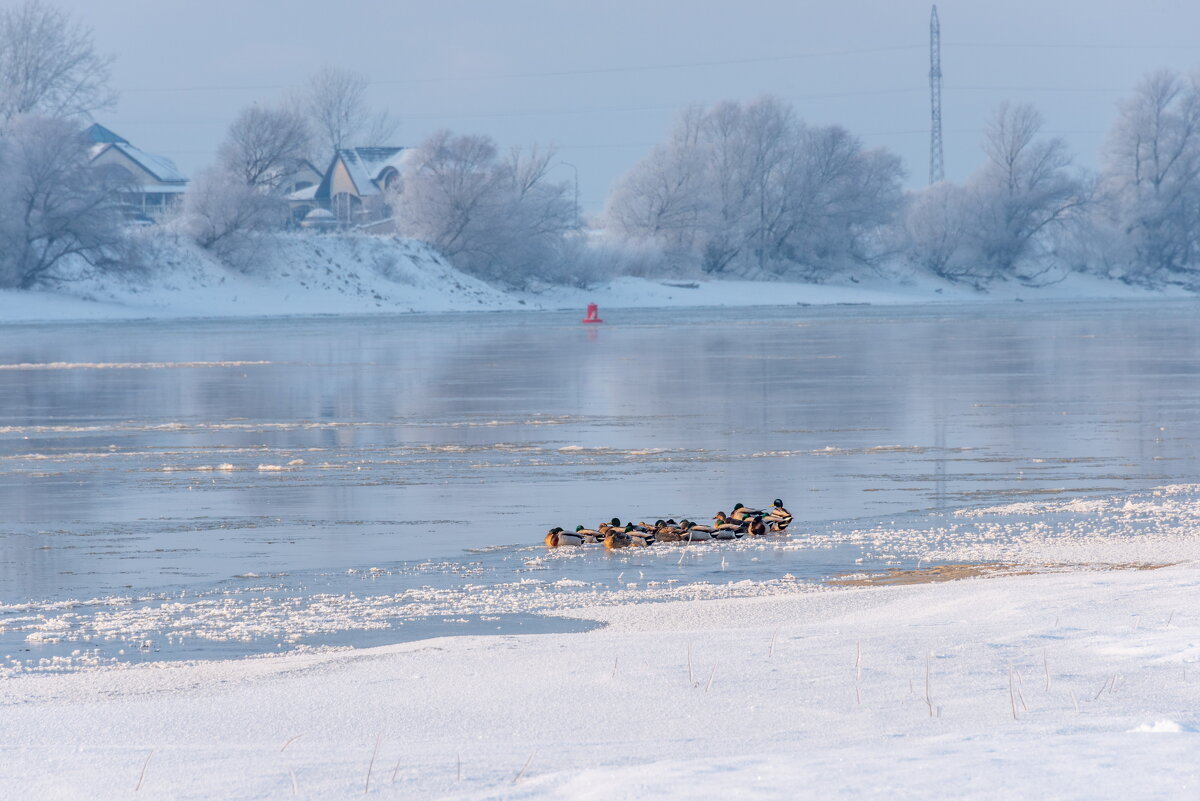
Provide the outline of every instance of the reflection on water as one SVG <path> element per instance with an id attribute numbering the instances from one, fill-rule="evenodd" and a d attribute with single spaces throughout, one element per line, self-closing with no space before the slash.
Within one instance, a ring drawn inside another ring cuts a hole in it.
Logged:
<path id="1" fill-rule="evenodd" d="M 288 574 L 288 591 L 302 594 L 344 572 L 431 559 L 463 560 L 465 549 L 534 544 L 549 526 L 593 525 L 607 518 L 708 517 L 720 508 L 784 498 L 802 532 L 833 532 L 862 519 L 907 517 L 1018 498 L 1122 491 L 1197 478 L 1200 325 L 1192 302 L 1150 304 L 1017 304 L 983 307 L 789 309 L 607 312 L 604 328 L 579 326 L 577 313 L 5 326 L 0 348 L 0 603 L 207 592 L 240 575 Z M 781 558 L 754 562 L 733 550 L 723 566 L 742 577 L 821 576 L 853 562 L 860 549 L 815 555 L 789 548 Z M 591 581 L 612 583 L 620 569 L 592 551 L 570 565 Z"/>

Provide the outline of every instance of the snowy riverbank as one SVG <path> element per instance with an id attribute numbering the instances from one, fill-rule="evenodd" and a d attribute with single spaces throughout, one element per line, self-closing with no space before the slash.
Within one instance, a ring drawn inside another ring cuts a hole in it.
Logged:
<path id="1" fill-rule="evenodd" d="M 781 597 L 629 606 L 580 613 L 609 621 L 609 628 L 587 634 L 451 638 L 352 652 L 11 679 L 0 684 L 6 769 L 0 775 L 4 797 L 72 799 L 123 798 L 140 783 L 151 798 L 290 798 L 362 797 L 370 773 L 370 796 L 394 798 L 974 798 L 1128 799 L 1190 797 L 1200 778 L 1194 756 L 1200 724 L 1195 702 L 1200 685 L 1200 618 L 1194 613 L 1200 570 L 1192 566 L 1159 570 L 1027 576 L 897 588 L 872 588 Z"/>
<path id="2" fill-rule="evenodd" d="M 1192 297 L 1179 290 L 1150 291 L 1078 273 L 1061 282 L 1036 289 L 1008 283 L 983 293 L 925 275 L 867 276 L 841 284 L 617 278 L 586 289 L 553 286 L 540 292 L 506 292 L 458 271 L 426 246 L 413 241 L 380 237 L 288 235 L 276 237 L 258 253 L 252 269 L 244 272 L 229 269 L 192 244 L 162 236 L 147 238 L 145 259 L 156 267 L 144 272 L 78 278 L 63 283 L 59 291 L 0 290 L 0 323 L 57 320 L 152 319 L 265 316 L 560 309 L 580 310 L 591 301 L 602 308 L 679 308 L 859 304 L 900 304 L 1007 300 L 1130 299 Z"/>
<path id="3" fill-rule="evenodd" d="M 370 649 L 221 662 L 147 664 L 56 675 L 16 675 L 0 681 L 5 762 L 0 781 L 3 797 L 79 799 L 123 798 L 138 787 L 155 798 L 373 797 L 502 799 L 957 798 L 1135 799 L 1191 797 L 1200 779 L 1194 756 L 1200 724 L 1195 702 L 1200 688 L 1200 554 L 1194 486 L 1178 486 L 1121 498 L 1023 503 L 955 515 L 954 521 L 988 520 L 1017 527 L 1003 554 L 986 551 L 996 530 L 985 527 L 949 557 L 1005 557 L 1031 567 L 1048 558 L 1096 568 L 910 586 L 804 590 L 760 597 L 578 606 L 559 612 L 609 624 L 588 633 L 435 639 Z"/>

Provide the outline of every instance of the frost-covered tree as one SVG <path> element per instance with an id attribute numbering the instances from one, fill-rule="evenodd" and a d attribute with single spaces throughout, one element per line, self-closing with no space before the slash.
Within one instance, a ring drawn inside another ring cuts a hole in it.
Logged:
<path id="1" fill-rule="evenodd" d="M 237 116 L 218 152 L 218 165 L 221 170 L 240 179 L 242 183 L 266 193 L 278 192 L 307 158 L 311 142 L 311 135 L 307 120 L 298 110 L 285 106 L 274 108 L 254 105 L 244 108 Z"/>
<path id="2" fill-rule="evenodd" d="M 1092 184 L 1070 168 L 1071 160 L 1062 139 L 1041 137 L 1042 117 L 1032 106 L 1003 103 L 996 110 L 985 128 L 985 162 L 962 186 L 944 181 L 909 195 L 903 224 L 910 261 L 942 277 L 982 287 L 994 281 L 1014 278 L 1028 283 L 1040 279 L 1062 259 L 1054 251 L 1089 224 L 1085 212 L 1091 209 Z"/>
<path id="3" fill-rule="evenodd" d="M 1109 139 L 1104 176 L 1118 220 L 1136 260 L 1136 269 L 1126 277 L 1147 280 L 1194 271 L 1200 263 L 1200 125 L 1200 77 L 1185 78 L 1166 69 L 1146 76 L 1129 99 L 1122 101 Z"/>
<path id="4" fill-rule="evenodd" d="M 398 124 L 386 110 L 373 110 L 366 100 L 366 91 L 369 85 L 368 77 L 352 71 L 326 66 L 311 76 L 298 99 L 299 106 L 307 118 L 313 134 L 313 153 L 318 163 L 326 163 L 338 149 L 360 146 L 390 145 Z"/>
<path id="5" fill-rule="evenodd" d="M 553 255 L 576 225 L 577 213 L 566 183 L 552 182 L 548 177 L 554 151 L 514 149 L 506 158 L 501 158 L 493 140 L 486 136 L 458 135 L 442 130 L 412 150 L 406 159 L 401 180 L 389 200 L 399 233 L 432 243 L 456 265 L 484 278 L 520 286 L 532 279 L 557 278 L 558 261 Z"/>
<path id="6" fill-rule="evenodd" d="M 652 252 L 660 249 L 673 261 L 684 261 L 697 249 L 712 200 L 705 189 L 709 170 L 700 162 L 701 148 L 696 144 L 705 110 L 693 106 L 680 115 L 668 143 L 654 147 L 644 159 L 621 178 L 609 198 L 605 211 L 606 226 L 624 238 L 652 245 Z"/>
<path id="7" fill-rule="evenodd" d="M 288 206 L 284 195 L 289 178 L 306 158 L 310 142 L 308 123 L 300 112 L 290 107 L 269 108 L 251 105 L 240 112 L 219 149 L 217 163 L 197 176 L 190 186 L 174 225 L 204 248 L 209 249 L 228 265 L 247 270 L 263 243 L 263 235 L 281 228 L 288 222 Z"/>
<path id="8" fill-rule="evenodd" d="M 960 185 L 943 181 L 911 194 L 906 205 L 904 224 L 909 258 L 916 264 L 934 274 L 954 280 L 962 280 L 973 276 L 978 255 L 972 240 L 974 202 L 968 191 Z"/>
<path id="9" fill-rule="evenodd" d="M 1031 105 L 1002 103 L 997 109 L 985 130 L 986 163 L 969 181 L 975 213 L 979 255 L 979 278 L 984 281 L 1013 276 L 1019 263 L 1035 255 L 1036 246 L 1085 204 L 1087 199 L 1084 182 L 1069 170 L 1071 160 L 1063 139 L 1040 137 L 1043 121 L 1039 112 Z"/>
<path id="10" fill-rule="evenodd" d="M 0 132 L 0 172 L 5 178 L 0 184 L 0 286 L 28 288 L 55 277 L 57 268 L 74 255 L 94 265 L 106 265 L 116 258 L 123 243 L 122 195 L 128 190 L 129 174 L 114 166 L 95 166 L 90 163 L 87 142 L 79 125 L 68 120 L 25 114 L 9 121 Z"/>
<path id="11" fill-rule="evenodd" d="M 115 95 L 108 86 L 112 57 L 96 53 L 91 31 L 61 10 L 38 0 L 28 0 L 20 5 L 0 9 L 0 122 L 25 114 L 57 117 L 77 117 L 114 105 Z"/>
<path id="12" fill-rule="evenodd" d="M 746 105 L 727 101 L 709 109 L 689 109 L 680 116 L 666 144 L 656 148 L 620 181 L 607 203 L 605 215 L 608 230 L 630 241 L 652 242 L 714 274 L 819 276 L 867 258 L 869 234 L 888 221 L 900 203 L 900 160 L 884 151 L 866 151 L 857 139 L 838 126 L 810 126 L 796 118 L 791 107 L 769 96 Z"/>

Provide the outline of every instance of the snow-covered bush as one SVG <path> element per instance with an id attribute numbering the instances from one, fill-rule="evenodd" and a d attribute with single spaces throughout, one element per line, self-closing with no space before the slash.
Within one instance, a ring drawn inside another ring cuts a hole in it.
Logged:
<path id="1" fill-rule="evenodd" d="M 169 225 L 215 255 L 229 266 L 244 270 L 252 263 L 259 250 L 267 244 L 263 234 L 280 229 L 287 219 L 289 209 L 281 197 L 247 184 L 242 177 L 215 166 L 200 173 L 190 186 L 178 215 Z"/>
<path id="2" fill-rule="evenodd" d="M 457 135 L 442 130 L 408 153 L 401 179 L 388 199 L 398 233 L 429 243 L 440 250 L 457 267 L 482 278 L 520 287 L 532 281 L 551 279 L 560 271 L 566 236 L 577 227 L 577 209 L 570 198 L 569 185 L 550 181 L 547 177 L 554 151 L 513 149 L 506 158 L 500 158 L 494 141 L 485 136 Z"/>

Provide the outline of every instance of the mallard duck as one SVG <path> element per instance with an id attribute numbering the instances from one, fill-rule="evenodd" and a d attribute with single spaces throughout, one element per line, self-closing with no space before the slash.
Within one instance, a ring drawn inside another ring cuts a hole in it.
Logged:
<path id="1" fill-rule="evenodd" d="M 781 499 L 775 499 L 772 506 L 767 512 L 766 522 L 771 530 L 775 532 L 784 532 L 793 519 L 791 513 L 783 507 Z"/>
<path id="2" fill-rule="evenodd" d="M 747 521 L 739 520 L 726 516 L 723 512 L 719 512 L 714 517 L 714 530 L 728 529 L 740 531 L 744 531 Z"/>
<path id="3" fill-rule="evenodd" d="M 598 531 L 585 528 L 583 525 L 576 525 L 575 534 L 583 538 L 585 544 L 597 544 L 604 536 Z"/>
<path id="4" fill-rule="evenodd" d="M 729 516 L 734 521 L 740 521 L 745 520 L 754 515 L 763 513 L 760 510 L 750 509 L 738 502 L 733 508 Z"/>
<path id="5" fill-rule="evenodd" d="M 561 546 L 582 545 L 586 539 L 582 536 L 574 532 L 566 532 L 560 527 L 556 527 L 549 530 L 545 536 L 544 541 L 547 546 L 552 548 Z"/>
<path id="6" fill-rule="evenodd" d="M 784 517 L 791 518 L 792 516 L 790 512 L 784 508 L 782 500 L 777 498 L 773 502 L 771 507 L 766 511 L 767 515 L 777 517 Z"/>
<path id="7" fill-rule="evenodd" d="M 688 521 L 684 521 L 685 525 L 681 523 L 681 540 L 691 542 L 707 541 L 713 538 L 713 532 L 707 527 L 698 527 Z"/>
<path id="8" fill-rule="evenodd" d="M 656 542 L 676 542 L 683 539 L 682 534 L 681 527 L 672 523 L 663 522 L 661 525 L 657 526 L 654 532 L 654 537 Z"/>
<path id="9" fill-rule="evenodd" d="M 630 536 L 610 526 L 603 540 L 604 547 L 610 550 L 629 547 L 633 544 Z"/>
<path id="10" fill-rule="evenodd" d="M 764 524 L 762 515 L 760 513 L 750 520 L 747 527 L 747 534 L 750 536 L 763 536 L 767 534 L 767 526 Z"/>

